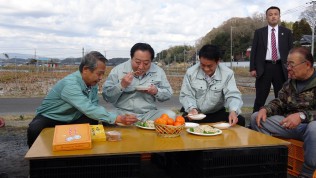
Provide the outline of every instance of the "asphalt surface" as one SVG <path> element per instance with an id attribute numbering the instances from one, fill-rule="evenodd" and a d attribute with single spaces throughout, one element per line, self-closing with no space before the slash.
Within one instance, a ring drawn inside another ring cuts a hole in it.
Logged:
<path id="1" fill-rule="evenodd" d="M 36 109 L 41 103 L 43 99 L 43 97 L 38 97 L 34 98 L 0 98 L 0 115 L 17 114 L 30 114 L 34 113 Z M 181 108 L 181 105 L 179 101 L 179 97 L 176 95 L 169 100 L 164 102 L 157 102 L 157 106 L 160 108 L 179 109 Z M 242 96 L 244 104 L 244 107 L 252 107 L 254 102 L 255 96 L 253 95 L 244 95 Z M 99 99 L 99 104 L 103 106 L 110 111 L 114 108 L 113 107 L 110 103 L 105 102 L 101 96 Z M 274 98 L 273 94 L 268 96 L 267 102 Z"/>

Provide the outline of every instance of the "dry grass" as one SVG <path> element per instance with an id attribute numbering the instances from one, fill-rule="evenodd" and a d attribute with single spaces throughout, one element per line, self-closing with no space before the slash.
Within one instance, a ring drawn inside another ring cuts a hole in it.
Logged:
<path id="1" fill-rule="evenodd" d="M 77 70 L 77 66 L 72 66 L 58 67 L 58 69 L 44 68 L 39 68 L 43 70 L 37 70 L 33 67 L 34 68 L 29 67 L 27 71 L 24 66 L 18 66 L 17 71 L 21 72 L 10 71 L 0 71 L 0 96 L 11 97 L 26 97 L 45 96 L 52 86 L 58 81 L 63 78 L 67 75 Z M 186 71 L 187 67 L 183 64 L 179 64 L 172 67 L 165 67 L 164 70 L 166 71 L 167 77 L 173 89 L 175 94 L 179 93 L 181 88 L 183 77 Z M 249 77 L 248 68 L 234 68 L 236 79 L 239 77 Z M 240 91 L 243 93 L 253 93 L 254 89 L 252 88 L 239 86 Z M 103 84 L 107 77 L 104 77 L 99 84 L 100 93 L 101 92 Z M 112 67 L 107 67 L 106 71 L 105 76 L 108 76 L 109 72 L 111 71 Z"/>
<path id="2" fill-rule="evenodd" d="M 245 77 L 249 77 L 250 73 L 249 75 L 249 68 L 237 67 L 239 68 L 233 68 L 235 75 L 236 76 Z"/>
<path id="3" fill-rule="evenodd" d="M 29 67 L 27 68 L 24 67 L 20 68 L 18 66 L 17 70 L 26 70 L 29 72 L 0 71 L 0 96 L 7 97 L 28 97 L 45 96 L 52 86 L 58 81 L 67 75 L 77 70 L 77 66 L 70 67 L 68 66 L 64 67 L 60 67 L 57 69 L 52 69 L 42 68 L 38 71 L 34 68 Z M 175 95 L 179 94 L 181 88 L 183 77 L 186 71 L 187 65 L 179 65 L 163 69 L 166 71 L 167 77 L 173 89 Z M 22 127 L 26 126 L 34 117 L 34 115 L 30 114 L 24 115 L 1 115 L 5 118 L 7 126 L 18 126 Z M 237 80 L 239 76 L 240 77 L 249 77 L 248 68 L 234 68 L 235 76 Z M 250 87 L 238 86 L 239 90 L 244 94 L 255 94 L 255 89 Z M 243 107 L 242 109 L 243 113 L 248 113 L 252 112 L 252 108 Z M 108 67 L 104 76 L 108 76 L 109 72 L 111 71 L 112 67 Z M 100 92 L 102 89 L 102 85 L 106 79 L 105 77 L 99 84 Z M 178 112 L 178 108 L 175 109 L 175 111 Z"/>
<path id="4" fill-rule="evenodd" d="M 19 115 L 13 114 L 9 114 L 7 115 L 2 115 L 1 118 L 2 116 L 5 120 L 5 122 L 6 126 L 17 127 L 27 127 L 30 122 L 35 116 L 34 114 L 27 114 Z"/>

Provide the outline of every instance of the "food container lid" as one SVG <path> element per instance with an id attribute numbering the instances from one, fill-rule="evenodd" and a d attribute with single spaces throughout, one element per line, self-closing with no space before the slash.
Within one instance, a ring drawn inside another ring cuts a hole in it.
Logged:
<path id="1" fill-rule="evenodd" d="M 109 141 L 120 141 L 121 139 L 121 133 L 118 131 L 114 131 L 116 130 L 112 131 L 107 131 L 106 134 L 106 140 Z"/>

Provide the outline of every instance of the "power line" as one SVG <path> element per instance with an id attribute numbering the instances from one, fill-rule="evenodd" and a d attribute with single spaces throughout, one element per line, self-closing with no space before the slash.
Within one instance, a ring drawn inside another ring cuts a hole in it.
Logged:
<path id="1" fill-rule="evenodd" d="M 304 5 L 301 5 L 291 9 L 286 10 L 283 14 L 285 14 L 293 12 L 300 10 L 301 10 L 301 9 L 306 7 L 305 3 Z"/>
<path id="2" fill-rule="evenodd" d="M 301 5 L 297 7 L 290 9 L 286 10 L 283 14 L 282 12 L 282 16 L 289 14 L 291 14 L 302 10 L 306 8 L 307 7 L 309 6 L 306 6 L 306 3 L 305 5 Z"/>

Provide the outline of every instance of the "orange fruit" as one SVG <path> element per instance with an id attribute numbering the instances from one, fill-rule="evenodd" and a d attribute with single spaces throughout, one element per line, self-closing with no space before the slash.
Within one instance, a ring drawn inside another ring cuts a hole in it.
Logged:
<path id="1" fill-rule="evenodd" d="M 160 118 L 156 118 L 154 121 L 154 123 L 157 123 Z"/>
<path id="2" fill-rule="evenodd" d="M 173 125 L 174 124 L 174 120 L 172 118 L 168 118 L 167 121 L 167 125 Z"/>
<path id="3" fill-rule="evenodd" d="M 176 123 L 175 121 L 173 125 L 175 126 L 179 126 L 183 125 L 183 123 L 176 121 Z"/>
<path id="4" fill-rule="evenodd" d="M 160 118 L 167 120 L 169 117 L 165 112 L 164 114 L 162 114 Z"/>
<path id="5" fill-rule="evenodd" d="M 162 119 L 159 124 L 166 125 L 167 125 L 167 121 L 163 119 Z"/>
<path id="6" fill-rule="evenodd" d="M 185 123 L 185 118 L 184 120 L 183 116 L 180 116 L 180 115 L 176 117 L 175 122 L 179 122 L 183 124 Z"/>
<path id="7" fill-rule="evenodd" d="M 155 122 L 156 124 L 167 125 L 167 121 L 166 120 L 162 118 L 159 118 L 155 120 Z"/>

